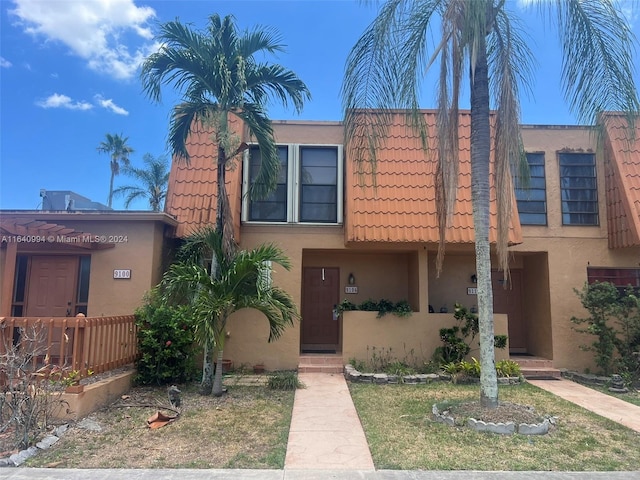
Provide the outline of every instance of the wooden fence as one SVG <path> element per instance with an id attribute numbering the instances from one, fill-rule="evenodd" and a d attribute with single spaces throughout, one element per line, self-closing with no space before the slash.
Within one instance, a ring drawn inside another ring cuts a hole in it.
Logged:
<path id="1" fill-rule="evenodd" d="M 88 376 L 89 371 L 97 374 L 130 364 L 137 359 L 137 329 L 134 315 L 101 317 L 42 318 L 28 317 L 13 318 L 9 317 L 0 317 L 0 357 L 12 350 L 28 349 L 34 355 L 31 359 L 33 371 L 44 366 L 57 366 L 69 372 L 74 371 L 82 378 Z"/>

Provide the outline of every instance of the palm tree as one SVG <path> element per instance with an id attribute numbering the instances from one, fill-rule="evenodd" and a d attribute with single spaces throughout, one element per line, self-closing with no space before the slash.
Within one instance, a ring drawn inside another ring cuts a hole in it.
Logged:
<path id="1" fill-rule="evenodd" d="M 124 206 L 128 209 L 131 203 L 138 198 L 147 198 L 152 211 L 157 212 L 161 211 L 163 202 L 166 196 L 169 176 L 169 170 L 167 158 L 165 156 L 155 157 L 147 152 L 142 159 L 147 168 L 137 168 L 129 165 L 123 168 L 122 173 L 138 181 L 139 185 L 132 185 L 120 186 L 113 191 L 114 196 L 126 195 Z"/>
<path id="2" fill-rule="evenodd" d="M 358 163 L 371 162 L 375 170 L 375 148 L 384 141 L 392 108 L 407 109 L 411 123 L 423 138 L 426 150 L 439 159 L 438 175 L 440 244 L 437 271 L 441 270 L 446 225 L 453 212 L 457 177 L 458 145 L 458 108 L 465 76 L 469 82 L 471 117 L 472 200 L 473 206 L 480 334 L 481 380 L 480 403 L 491 409 L 499 404 L 493 344 L 493 308 L 489 230 L 489 163 L 491 147 L 490 97 L 495 111 L 495 174 L 498 197 L 498 233 L 497 252 L 499 267 L 508 272 L 507 236 L 511 209 L 511 170 L 523 157 L 519 126 L 519 87 L 526 87 L 531 73 L 532 56 L 521 34 L 518 21 L 504 0 L 388 0 L 353 48 L 348 59 L 343 87 L 343 101 L 345 109 L 345 140 Z M 640 108 L 633 77 L 633 36 L 626 22 L 610 1 L 558 0 L 552 3 L 540 0 L 540 4 L 555 9 L 563 58 L 562 77 L 564 93 L 580 122 L 595 123 L 598 113 L 608 110 L 626 111 L 630 121 Z M 437 118 L 438 146 L 428 145 L 424 120 L 417 107 L 422 75 L 433 65 L 439 65 Z M 429 34 L 438 25 L 441 31 L 433 37 Z"/>
<path id="3" fill-rule="evenodd" d="M 291 101 L 297 112 L 301 111 L 305 99 L 311 98 L 306 85 L 291 71 L 279 65 L 260 61 L 255 57 L 267 53 L 272 54 L 283 50 L 278 37 L 272 30 L 257 29 L 239 34 L 233 16 L 221 17 L 216 14 L 210 16 L 206 31 L 197 31 L 176 21 L 164 23 L 156 40 L 163 44 L 159 51 L 149 56 L 142 65 L 141 78 L 144 92 L 155 102 L 160 102 L 162 84 L 173 84 L 183 95 L 182 102 L 174 107 L 170 124 L 169 143 L 176 160 L 189 162 L 189 153 L 186 145 L 189 134 L 200 126 L 213 131 L 217 148 L 215 161 L 217 165 L 217 196 L 216 229 L 223 233 L 225 253 L 231 254 L 235 246 L 225 182 L 226 167 L 248 147 L 229 129 L 229 117 L 236 117 L 244 123 L 260 148 L 262 163 L 255 182 L 251 187 L 253 198 L 264 197 L 275 188 L 280 164 L 271 123 L 266 113 L 266 104 L 274 98 L 286 106 Z"/>
<path id="4" fill-rule="evenodd" d="M 120 173 L 121 166 L 126 167 L 129 165 L 129 155 L 134 151 L 128 144 L 127 146 L 128 137 L 124 137 L 120 134 L 106 134 L 105 141 L 101 142 L 97 149 L 99 152 L 109 154 L 111 158 L 110 165 L 111 173 L 108 199 L 107 203 L 108 207 L 112 207 L 114 177 Z"/>
<path id="5" fill-rule="evenodd" d="M 261 61 L 255 57 L 284 51 L 278 36 L 271 30 L 257 29 L 239 34 L 233 16 L 221 17 L 216 14 L 210 16 L 206 31 L 197 31 L 175 20 L 161 25 L 157 40 L 163 46 L 144 61 L 140 75 L 144 92 L 155 102 L 161 101 L 161 85 L 171 84 L 183 94 L 182 102 L 174 107 L 169 129 L 169 144 L 176 161 L 189 162 L 187 139 L 192 132 L 202 130 L 212 131 L 217 148 L 214 160 L 217 168 L 217 200 L 215 230 L 222 232 L 224 253 L 231 258 L 236 248 L 226 187 L 226 168 L 248 147 L 229 127 L 230 117 L 241 120 L 255 139 L 261 152 L 261 165 L 250 193 L 253 198 L 263 198 L 276 187 L 280 164 L 271 123 L 266 113 L 266 105 L 272 98 L 287 106 L 291 101 L 297 112 L 301 111 L 305 99 L 311 98 L 306 85 L 291 71 L 280 65 Z M 205 346 L 204 362 L 212 367 L 211 346 Z M 211 265 L 211 277 L 218 278 L 216 262 Z M 211 389 L 203 377 L 203 390 Z"/>
<path id="6" fill-rule="evenodd" d="M 262 245 L 250 251 L 243 250 L 236 252 L 230 257 L 223 251 L 222 235 L 210 227 L 206 227 L 190 238 L 180 251 L 181 261 L 172 265 L 164 276 L 161 285 L 167 301 L 184 300 L 190 305 L 195 325 L 196 336 L 203 346 L 215 345 L 217 361 L 212 393 L 216 396 L 222 395 L 222 363 L 227 321 L 233 312 L 246 308 L 256 309 L 264 314 L 269 323 L 269 342 L 278 339 L 286 327 L 293 324 L 295 319 L 299 318 L 294 302 L 287 292 L 273 285 L 271 281 L 272 264 L 276 263 L 288 270 L 291 264 L 279 248 L 269 244 Z M 217 278 L 212 277 L 202 261 L 206 251 L 217 261 L 219 274 Z"/>

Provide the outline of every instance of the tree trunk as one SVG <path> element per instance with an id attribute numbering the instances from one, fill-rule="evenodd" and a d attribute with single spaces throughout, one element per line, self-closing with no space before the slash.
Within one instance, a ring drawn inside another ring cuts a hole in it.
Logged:
<path id="1" fill-rule="evenodd" d="M 201 386 L 200 387 L 200 393 L 203 395 L 208 395 L 212 393 L 214 379 L 213 356 L 213 345 L 205 345 L 204 352 Z"/>
<path id="2" fill-rule="evenodd" d="M 488 70 L 485 38 L 480 37 L 475 70 L 472 74 L 471 85 L 471 159 L 472 175 L 471 179 L 475 240 L 479 329 L 481 375 L 480 382 L 481 386 L 480 401 L 483 407 L 495 409 L 498 405 L 498 390 L 495 366 L 493 307 L 490 246 L 489 239 L 490 213 L 490 159 L 491 143 Z"/>
<path id="3" fill-rule="evenodd" d="M 221 396 L 224 392 L 222 384 L 222 374 L 223 366 L 222 368 L 223 356 L 223 350 L 221 345 L 217 347 L 217 361 L 213 386 L 212 394 L 217 397 Z"/>
<path id="4" fill-rule="evenodd" d="M 113 187 L 114 183 L 115 172 L 114 165 L 113 166 L 114 161 L 112 159 L 111 164 L 111 173 L 110 182 L 109 193 L 108 197 L 107 206 L 111 208 L 112 206 Z"/>

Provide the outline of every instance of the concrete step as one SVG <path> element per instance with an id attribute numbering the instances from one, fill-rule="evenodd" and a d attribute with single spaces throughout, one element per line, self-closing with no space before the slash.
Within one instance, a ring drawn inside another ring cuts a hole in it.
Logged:
<path id="1" fill-rule="evenodd" d="M 522 375 L 527 379 L 561 379 L 561 372 L 553 367 L 553 361 L 549 359 L 537 357 L 517 356 L 512 356 L 511 359 L 517 362 L 520 366 Z"/>
<path id="2" fill-rule="evenodd" d="M 300 356 L 298 370 L 299 373 L 342 373 L 344 368 L 343 359 L 341 355 L 331 354 L 304 354 Z"/>

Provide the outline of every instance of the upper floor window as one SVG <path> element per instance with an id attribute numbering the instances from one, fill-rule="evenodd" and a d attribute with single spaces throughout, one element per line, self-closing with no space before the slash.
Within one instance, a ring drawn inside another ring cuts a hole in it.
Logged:
<path id="1" fill-rule="evenodd" d="M 342 190 L 342 147 L 337 145 L 284 145 L 278 147 L 281 167 L 276 189 L 266 198 L 258 200 L 252 200 L 245 194 L 245 208 L 243 208 L 243 220 L 252 222 L 321 223 L 335 224 L 342 222 L 342 198 L 339 194 Z M 260 151 L 257 146 L 251 146 L 248 155 L 244 191 L 247 192 L 250 183 L 255 181 L 261 162 Z"/>
<path id="2" fill-rule="evenodd" d="M 559 153 L 562 214 L 562 225 L 599 225 L 595 159 L 595 155 L 586 153 Z"/>
<path id="3" fill-rule="evenodd" d="M 547 225 L 545 166 L 545 158 L 543 153 L 527 153 L 526 156 L 529 169 L 529 180 L 528 185 L 518 185 L 518 182 L 514 178 L 516 200 L 521 224 L 526 225 Z"/>

